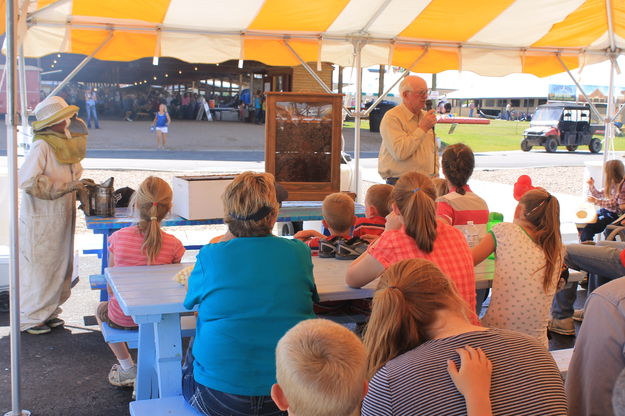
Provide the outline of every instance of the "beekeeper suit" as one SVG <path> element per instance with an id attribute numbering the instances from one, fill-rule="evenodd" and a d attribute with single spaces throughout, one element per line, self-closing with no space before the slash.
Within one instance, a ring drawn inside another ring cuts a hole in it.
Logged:
<path id="1" fill-rule="evenodd" d="M 31 149 L 19 171 L 19 187 L 23 190 L 20 211 L 20 322 L 21 330 L 34 334 L 50 333 L 51 328 L 63 325 L 64 321 L 57 317 L 61 311 L 60 306 L 69 298 L 73 266 L 76 207 L 75 191 L 82 188 L 80 177 L 83 171 L 80 162 L 84 157 L 86 150 L 87 128 L 84 122 L 76 117 L 78 107 L 68 105 L 61 97 L 49 97 L 36 106 L 34 112 L 37 120 L 32 125 L 35 134 Z"/>

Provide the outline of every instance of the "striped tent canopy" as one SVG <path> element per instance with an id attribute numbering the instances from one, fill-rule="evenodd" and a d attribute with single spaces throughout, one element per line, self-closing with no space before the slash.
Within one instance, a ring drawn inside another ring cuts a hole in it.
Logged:
<path id="1" fill-rule="evenodd" d="M 95 54 L 97 59 L 123 61 L 154 56 L 166 56 L 199 63 L 217 63 L 232 59 L 255 60 L 271 65 L 299 65 L 298 55 L 307 62 L 328 62 L 353 67 L 356 51 L 361 50 L 361 66 L 385 64 L 409 68 L 423 55 L 411 69 L 416 72 L 436 73 L 446 70 L 466 70 L 489 76 L 500 76 L 512 73 L 528 73 L 545 76 L 564 71 L 557 55 L 570 69 L 609 59 L 610 54 L 619 54 L 625 46 L 625 2 L 621 0 L 316 0 L 46 0 L 33 1 L 19 0 L 26 17 L 18 22 L 18 31 L 23 37 L 26 56 L 37 57 L 58 52 L 90 54 L 110 36 L 110 41 Z"/>

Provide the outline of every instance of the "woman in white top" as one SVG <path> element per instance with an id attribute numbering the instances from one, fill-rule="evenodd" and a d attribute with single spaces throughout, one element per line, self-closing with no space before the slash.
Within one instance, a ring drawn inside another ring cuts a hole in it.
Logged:
<path id="1" fill-rule="evenodd" d="M 498 223 L 473 250 L 474 263 L 479 264 L 494 251 L 496 256 L 492 298 L 487 312 L 481 321 L 484 326 L 518 331 L 537 338 L 547 348 L 547 325 L 550 318 L 549 310 L 557 285 L 563 261 L 563 247 L 561 241 L 558 199 L 542 189 L 534 189 L 523 195 L 516 209 L 513 223 Z"/>

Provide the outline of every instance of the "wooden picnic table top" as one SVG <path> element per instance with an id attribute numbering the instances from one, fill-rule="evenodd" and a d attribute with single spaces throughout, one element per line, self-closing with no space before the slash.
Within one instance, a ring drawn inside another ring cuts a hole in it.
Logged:
<path id="1" fill-rule="evenodd" d="M 321 211 L 322 201 L 284 201 L 278 215 L 278 222 L 303 221 L 314 221 L 323 219 Z M 133 217 L 129 208 L 116 208 L 115 217 L 91 216 L 86 216 L 86 225 L 88 229 L 95 230 L 108 230 L 125 228 L 134 224 L 138 221 Z M 216 218 L 196 220 L 189 220 L 176 215 L 171 214 L 161 222 L 161 226 L 184 226 L 214 224 L 223 224 L 223 218 Z M 364 217 L 364 205 L 356 203 L 355 206 L 355 215 L 359 217 Z"/>

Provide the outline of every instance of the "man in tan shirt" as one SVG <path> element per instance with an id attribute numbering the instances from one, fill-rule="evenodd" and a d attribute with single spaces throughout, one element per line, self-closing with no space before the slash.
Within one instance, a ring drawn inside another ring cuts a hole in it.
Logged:
<path id="1" fill-rule="evenodd" d="M 382 142 L 379 154 L 378 170 L 380 175 L 390 184 L 394 184 L 399 176 L 410 171 L 416 171 L 431 177 L 438 176 L 439 165 L 437 147 L 433 127 L 436 123 L 436 116 L 434 110 L 424 111 L 424 105 L 429 93 L 426 82 L 418 76 L 408 76 L 400 84 L 399 90 L 402 97 L 402 103 L 386 112 L 381 122 L 380 129 L 382 138 Z"/>

